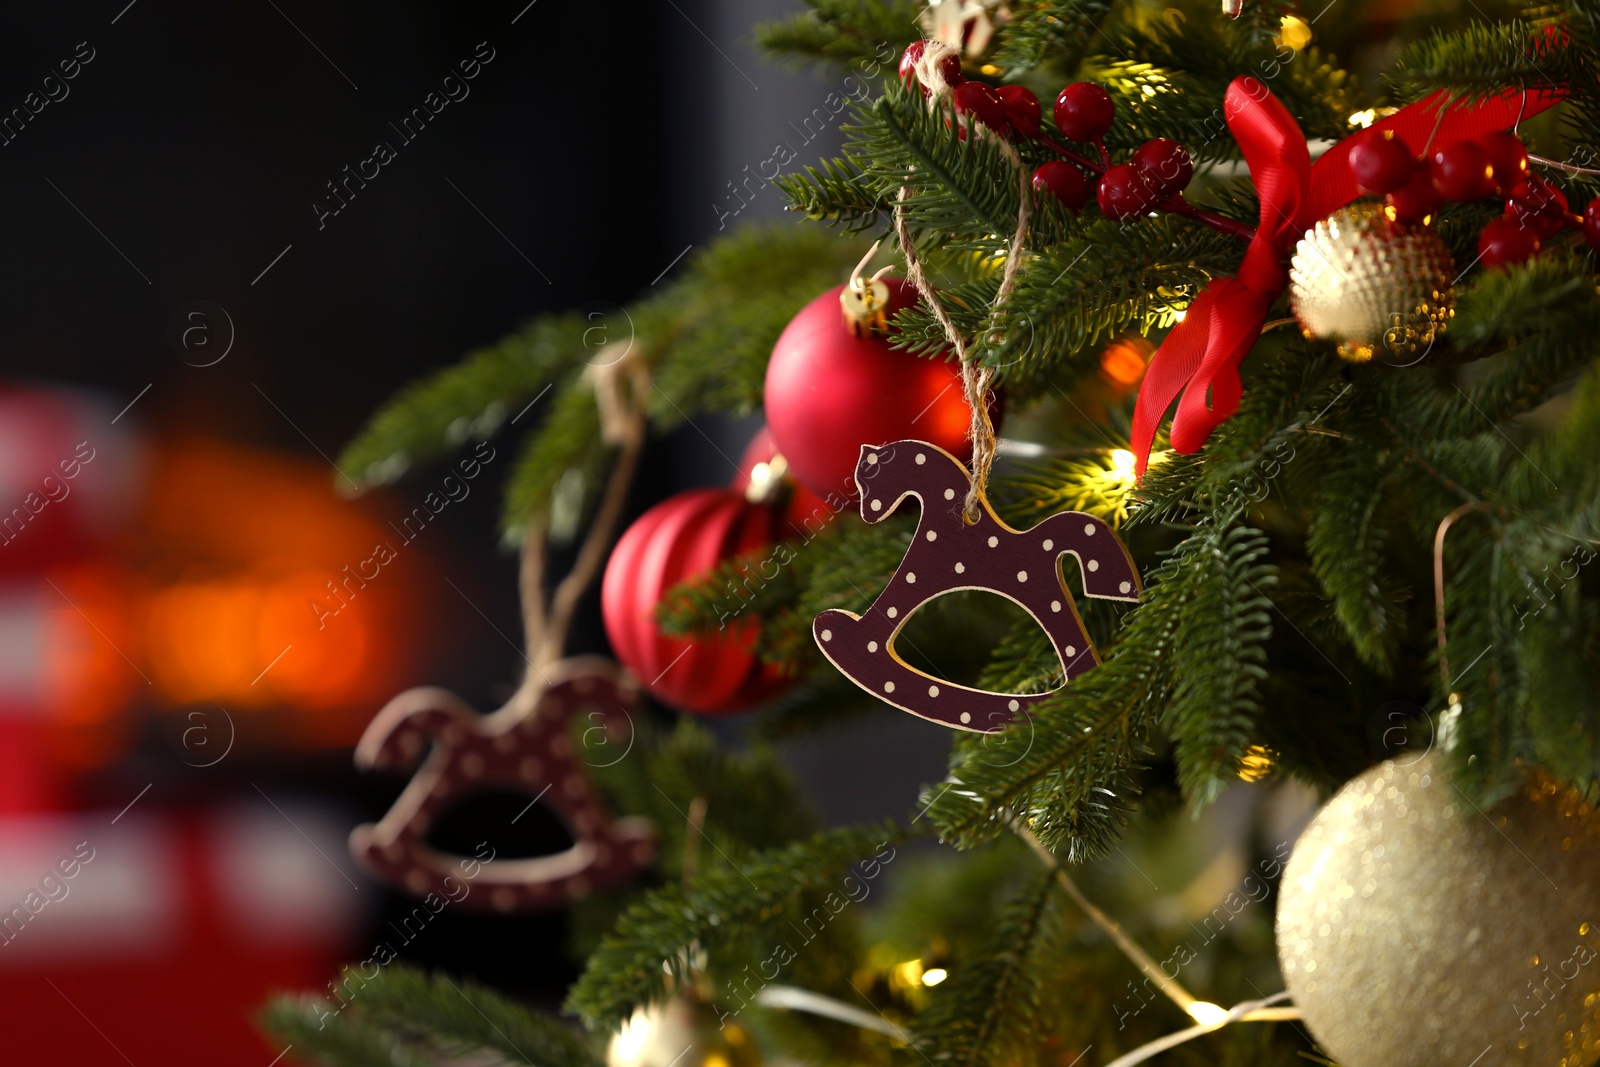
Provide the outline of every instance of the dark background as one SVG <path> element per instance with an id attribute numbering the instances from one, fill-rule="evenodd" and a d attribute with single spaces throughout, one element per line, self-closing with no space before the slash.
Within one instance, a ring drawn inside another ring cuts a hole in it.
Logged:
<path id="1" fill-rule="evenodd" d="M 0 17 L 0 114 L 16 106 L 85 41 L 95 56 L 0 154 L 0 196 L 7 207 L 0 249 L 0 342 L 7 379 L 89 385 L 117 409 L 138 397 L 129 418 L 149 436 L 196 434 L 333 458 L 396 388 L 548 310 L 627 303 L 716 234 L 731 182 L 771 153 L 839 78 L 788 71 L 761 60 L 747 43 L 751 24 L 795 7 L 779 0 L 671 0 L 600 5 L 556 0 L 464 4 L 115 1 L 14 7 Z M 918 784 L 940 777 L 948 738 L 889 712 L 785 752 L 833 822 L 911 811 Z M 204 805 L 249 793 L 249 783 L 346 802 L 353 819 L 381 815 L 399 784 L 357 777 L 345 752 L 291 760 L 245 751 L 202 784 L 155 739 L 83 787 L 117 804 L 153 777 L 159 804 Z M 417 959 L 556 999 L 574 971 L 560 955 L 561 917 L 494 920 L 447 912 L 407 952 Z M 444 571 L 503 633 L 518 634 L 513 560 L 497 546 L 498 494 L 481 491 L 446 515 L 432 549 Z M 635 491 L 634 510 L 679 488 L 724 481 L 751 425 L 707 422 L 652 446 Z M 406 682 L 446 684 L 486 708 L 519 676 L 517 653 L 446 590 L 442 626 L 460 634 L 442 671 Z M 198 300 L 224 309 L 236 332 L 233 350 L 215 367 L 187 366 L 170 330 Z M 482 42 L 494 51 L 463 100 L 447 105 L 410 144 L 390 129 Z M 398 156 L 319 229 L 313 203 L 382 139 Z M 738 220 L 781 216 L 778 192 L 765 188 Z M 592 610 L 571 650 L 604 651 Z M 817 141 L 795 165 L 812 162 L 831 146 Z"/>

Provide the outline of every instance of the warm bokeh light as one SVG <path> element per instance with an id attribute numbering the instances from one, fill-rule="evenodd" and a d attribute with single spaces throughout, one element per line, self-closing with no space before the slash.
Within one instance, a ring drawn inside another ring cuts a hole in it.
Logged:
<path id="1" fill-rule="evenodd" d="M 1154 352 L 1154 346 L 1142 336 L 1132 335 L 1112 341 L 1101 354 L 1100 371 L 1102 378 L 1122 392 L 1129 390 L 1141 381 L 1149 361 Z"/>

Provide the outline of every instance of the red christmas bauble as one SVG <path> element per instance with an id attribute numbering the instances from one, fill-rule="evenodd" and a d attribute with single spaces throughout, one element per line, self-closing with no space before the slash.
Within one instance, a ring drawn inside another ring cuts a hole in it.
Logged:
<path id="1" fill-rule="evenodd" d="M 744 613 L 749 587 L 728 590 L 725 629 L 715 636 L 687 640 L 663 634 L 655 617 L 656 606 L 673 586 L 702 575 L 720 562 L 774 544 L 778 517 L 768 506 L 750 503 L 731 490 L 710 488 L 686 491 L 658 504 L 639 517 L 620 538 L 607 563 L 601 591 L 603 621 L 615 655 L 654 697 L 680 710 L 706 715 L 722 715 L 744 710 L 778 693 L 788 684 L 774 667 L 762 664 L 752 653 L 753 619 Z M 760 565 L 753 565 L 747 584 L 762 581 Z"/>
<path id="2" fill-rule="evenodd" d="M 888 339 L 870 334 L 855 336 L 847 326 L 839 299 L 843 285 L 818 296 L 791 321 L 777 341 L 767 369 L 764 393 L 765 414 L 772 436 L 797 480 L 823 499 L 856 499 L 857 491 L 853 477 L 861 446 L 911 438 L 925 440 L 965 460 L 971 454 L 967 435 L 971 418 L 957 364 L 940 358 L 922 358 L 890 347 Z M 887 277 L 889 316 L 917 302 L 917 292 L 911 282 Z"/>
<path id="3" fill-rule="evenodd" d="M 748 443 L 740 459 L 738 472 L 730 484 L 732 490 L 752 500 L 751 492 L 761 493 L 770 485 L 769 495 L 756 501 L 780 506 L 779 537 L 810 539 L 830 522 L 849 503 L 842 497 L 835 497 L 831 504 L 797 482 L 772 437 L 770 429 L 763 426 Z"/>

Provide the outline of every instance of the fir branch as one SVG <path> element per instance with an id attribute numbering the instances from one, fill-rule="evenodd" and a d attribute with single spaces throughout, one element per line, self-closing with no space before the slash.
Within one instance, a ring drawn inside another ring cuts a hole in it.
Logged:
<path id="1" fill-rule="evenodd" d="M 1532 85 L 1561 87 L 1575 76 L 1577 59 L 1571 49 L 1553 46 L 1545 24 L 1523 20 L 1498 23 L 1470 23 L 1459 29 L 1440 30 L 1402 50 L 1389 76 L 1403 102 L 1411 103 L 1443 88 L 1454 98 L 1474 101 L 1504 92 L 1507 86 Z"/>
<path id="2" fill-rule="evenodd" d="M 975 958 L 962 961 L 952 969 L 951 977 L 935 991 L 927 1008 L 917 1017 L 913 1044 L 923 1049 L 931 1062 L 952 1067 L 991 1067 L 1032 1061 L 1039 1037 L 1052 1023 L 1046 1015 L 1055 975 L 1051 963 L 1062 949 L 1062 915 L 1064 899 L 1057 890 L 1053 873 L 1047 873 L 1002 909 L 983 949 Z"/>
<path id="3" fill-rule="evenodd" d="M 433 1046 L 450 1055 L 488 1049 L 510 1062 L 549 1067 L 603 1067 L 595 1050 L 566 1024 L 549 1015 L 535 1012 L 488 988 L 465 979 L 456 980 L 438 972 L 431 974 L 400 964 L 390 964 L 378 978 L 360 992 L 362 1017 L 390 1031 L 419 1029 Z"/>
<path id="4" fill-rule="evenodd" d="M 747 857 L 738 867 L 708 871 L 688 887 L 670 885 L 659 887 L 622 914 L 612 935 L 605 939 L 570 992 L 566 1006 L 595 1027 L 614 1026 L 628 1016 L 636 1005 L 659 1000 L 687 979 L 686 962 L 692 945 L 704 948 L 716 964 L 718 946 L 760 933 L 777 913 L 803 893 L 833 890 L 854 864 L 868 860 L 881 848 L 904 840 L 907 832 L 892 824 L 827 831 L 807 841 Z"/>
<path id="5" fill-rule="evenodd" d="M 539 319 L 490 346 L 468 355 L 459 363 L 403 390 L 382 407 L 362 433 L 341 453 L 339 466 L 364 486 L 393 483 L 411 467 L 455 449 L 470 440 L 485 440 L 498 430 L 503 421 L 561 377 L 566 368 L 588 355 L 584 341 L 585 324 L 580 316 L 571 314 Z"/>
<path id="6" fill-rule="evenodd" d="M 319 997 L 279 995 L 263 1008 L 257 1021 L 262 1031 L 274 1040 L 290 1046 L 298 1059 L 332 1067 L 429 1067 L 415 1049 L 404 1044 L 397 1034 L 381 1025 L 361 1018 L 354 1013 L 325 1019 L 327 1012 L 324 1001 Z"/>
<path id="7" fill-rule="evenodd" d="M 586 511 L 586 503 L 601 491 L 607 450 L 600 437 L 600 418 L 593 387 L 579 377 L 566 383 L 552 403 L 548 415 L 535 434 L 525 442 L 506 482 L 501 524 L 502 536 L 506 544 L 519 544 L 529 522 L 538 522 L 551 511 L 552 497 L 569 472 L 576 476 L 581 491 L 569 523 L 575 528 L 577 516 Z"/>
<path id="8" fill-rule="evenodd" d="M 877 68 L 896 62 L 905 45 L 922 37 L 917 28 L 917 18 L 923 6 L 915 0 L 806 0 L 807 10 L 781 20 L 758 24 L 754 30 L 757 47 L 778 57 L 855 64 L 868 77 L 877 76 Z"/>
<path id="9" fill-rule="evenodd" d="M 859 171 L 846 159 L 823 160 L 818 166 L 806 166 L 802 172 L 780 176 L 774 182 L 789 201 L 790 209 L 802 212 L 808 219 L 841 226 L 845 234 L 859 234 L 870 230 L 889 217 L 892 209 L 885 197 L 865 184 Z"/>
<path id="10" fill-rule="evenodd" d="M 1250 732 L 1261 709 L 1259 686 L 1267 675 L 1265 645 L 1272 632 L 1269 600 L 1263 590 L 1276 583 L 1275 568 L 1267 561 L 1266 535 L 1245 526 L 1221 529 L 1211 526 L 1194 535 L 1202 539 L 1190 553 L 1190 599 L 1178 621 L 1172 647 L 1172 671 L 1178 681 L 1161 719 L 1167 732 L 1177 743 L 1175 755 L 1182 789 L 1196 807 L 1208 804 L 1236 774 L 1238 762 L 1250 740 Z"/>
<path id="11" fill-rule="evenodd" d="M 1399 652 L 1400 629 L 1403 621 L 1391 596 L 1386 595 L 1378 580 L 1388 530 L 1382 514 L 1394 488 L 1394 467 L 1380 450 L 1352 444 L 1335 467 L 1324 475 L 1312 504 L 1314 512 L 1307 539 L 1307 547 L 1316 576 L 1332 602 L 1334 613 L 1348 641 L 1367 664 L 1385 673 L 1392 670 Z"/>
<path id="12" fill-rule="evenodd" d="M 1062 77 L 1072 77 L 1086 56 L 1103 44 L 1100 28 L 1112 11 L 1112 4 L 1104 0 L 1048 0 L 1040 3 L 1017 7 L 1004 27 L 993 61 L 1012 77 L 1036 70 Z"/>

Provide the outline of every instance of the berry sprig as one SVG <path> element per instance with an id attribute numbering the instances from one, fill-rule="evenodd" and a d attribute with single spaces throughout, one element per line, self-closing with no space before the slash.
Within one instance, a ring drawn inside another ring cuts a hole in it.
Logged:
<path id="1" fill-rule="evenodd" d="M 1093 195 L 1103 215 L 1116 220 L 1132 219 L 1158 211 L 1180 214 L 1248 242 L 1255 231 L 1245 224 L 1196 208 L 1181 195 L 1193 176 L 1193 162 L 1186 148 L 1174 141 L 1158 137 L 1143 144 L 1126 163 L 1114 164 L 1103 140 L 1115 118 L 1115 104 L 1102 86 L 1087 82 L 1071 83 L 1060 92 L 1052 108 L 1056 127 L 1071 142 L 1093 145 L 1100 159 L 1092 159 L 1046 135 L 1041 124 L 1042 107 L 1035 94 L 1024 86 L 1008 85 L 995 89 L 984 83 L 964 79 L 957 56 L 952 50 L 937 58 L 937 73 L 949 88 L 955 117 L 966 117 L 1005 139 L 1034 140 L 1064 158 L 1045 162 L 1034 171 L 1031 181 L 1036 192 L 1052 195 L 1078 214 Z M 920 85 L 925 97 L 930 92 L 917 73 L 926 52 L 926 41 L 916 41 L 906 48 L 899 65 L 900 77 L 909 85 Z M 965 127 L 958 127 L 959 137 L 966 138 Z"/>
<path id="2" fill-rule="evenodd" d="M 1579 228 L 1591 247 L 1600 248 L 1600 198 L 1590 204 L 1582 218 L 1570 212 L 1564 193 L 1530 168 L 1529 157 L 1521 140 L 1510 132 L 1493 133 L 1477 139 L 1457 141 L 1418 158 L 1390 131 L 1373 131 L 1353 144 L 1347 159 L 1351 172 L 1362 192 L 1384 196 L 1390 219 L 1400 224 L 1426 225 L 1446 201 L 1469 202 L 1492 197 L 1504 200 L 1504 214 L 1484 225 L 1479 241 L 1479 261 L 1490 270 L 1528 261 L 1565 228 Z"/>

